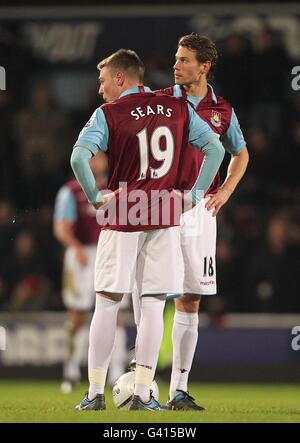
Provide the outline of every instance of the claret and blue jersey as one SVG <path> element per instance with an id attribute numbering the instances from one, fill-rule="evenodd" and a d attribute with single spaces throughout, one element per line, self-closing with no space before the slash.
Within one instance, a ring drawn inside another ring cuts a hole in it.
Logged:
<path id="1" fill-rule="evenodd" d="M 137 87 L 125 91 L 116 101 L 105 104 L 96 110 L 81 132 L 74 147 L 83 147 L 95 154 L 100 150 L 107 152 L 109 173 L 108 182 L 108 189 L 113 191 L 119 188 L 121 181 L 126 183 L 128 192 L 135 190 L 142 190 L 149 194 L 153 189 L 171 191 L 177 183 L 178 171 L 184 170 L 188 176 L 189 171 L 182 161 L 182 151 L 189 143 L 200 150 L 217 138 L 209 126 L 197 115 L 192 106 L 188 105 L 186 99 L 177 99 L 168 95 L 155 94 L 148 87 Z M 223 157 L 222 145 L 215 147 L 216 155 L 211 157 L 213 162 L 211 167 L 203 171 L 204 180 L 208 187 Z M 140 229 L 148 229 L 159 228 L 159 226 L 154 227 L 150 224 Z M 213 176 L 209 176 L 213 170 Z M 187 189 L 191 189 L 194 183 Z M 118 229 L 123 230 L 119 225 Z"/>
<path id="2" fill-rule="evenodd" d="M 59 191 L 56 197 L 54 212 L 54 220 L 55 222 L 63 220 L 69 222 L 72 226 L 75 237 L 84 245 L 92 245 L 97 243 L 100 231 L 100 227 L 97 222 L 95 214 L 96 212 L 94 208 L 89 204 L 78 182 L 74 179 L 66 183 Z"/>
<path id="3" fill-rule="evenodd" d="M 125 136 L 134 138 L 136 134 L 131 130 L 134 122 L 138 122 L 135 128 L 140 129 L 142 125 L 153 126 L 165 118 L 165 123 L 174 128 L 178 119 L 189 125 L 188 141 L 192 142 L 200 149 L 213 135 L 205 123 L 200 119 L 196 118 L 191 107 L 187 107 L 189 116 L 189 123 L 187 119 L 187 113 L 182 114 L 178 113 L 178 103 L 173 101 L 163 104 L 164 100 L 159 99 L 147 86 L 142 94 L 138 88 L 133 88 L 126 91 L 121 94 L 120 98 L 111 103 L 105 104 L 96 110 L 81 132 L 74 146 L 82 146 L 88 148 L 95 155 L 100 150 L 107 151 L 109 144 L 113 143 L 110 137 L 112 131 L 116 130 L 120 132 L 125 129 Z M 137 107 L 134 102 L 131 104 L 126 101 L 122 101 L 125 97 L 133 101 L 137 101 Z M 116 122 L 120 124 L 117 129 L 113 126 Z M 144 117 L 148 117 L 146 124 Z M 123 128 L 122 123 L 127 125 Z M 181 104 L 181 107 L 186 105 Z M 151 121 L 148 120 L 152 117 Z M 144 101 L 144 104 L 140 103 Z"/>
<path id="4" fill-rule="evenodd" d="M 182 97 L 188 100 L 194 107 L 197 113 L 211 128 L 219 137 L 226 151 L 234 155 L 239 154 L 246 145 L 246 143 L 236 115 L 230 103 L 220 96 L 216 96 L 211 85 L 208 85 L 208 90 L 206 96 L 201 98 L 188 95 L 183 87 L 179 85 L 175 85 L 155 92 L 170 95 L 176 97 Z M 191 146 L 186 146 L 185 159 L 188 163 L 188 167 L 190 174 L 186 175 L 183 171 L 178 178 L 178 187 L 182 190 L 188 189 L 195 181 L 199 173 L 204 157 L 202 153 L 194 150 Z M 218 172 L 206 194 L 210 194 L 216 192 L 220 184 L 220 176 Z"/>

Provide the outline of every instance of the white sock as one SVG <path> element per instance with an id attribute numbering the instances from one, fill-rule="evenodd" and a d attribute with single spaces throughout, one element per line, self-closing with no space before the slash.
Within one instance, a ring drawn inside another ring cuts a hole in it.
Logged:
<path id="1" fill-rule="evenodd" d="M 111 385 L 124 373 L 126 364 L 127 354 L 127 350 L 126 341 L 127 343 L 126 328 L 118 326 L 116 332 L 115 342 L 113 351 L 111 357 L 109 368 L 108 377 L 108 383 Z"/>
<path id="2" fill-rule="evenodd" d="M 136 381 L 134 392 L 135 395 L 139 395 L 144 402 L 148 401 L 150 397 L 150 387 L 153 380 L 157 364 L 163 333 L 163 328 L 164 324 L 163 313 L 165 304 L 165 300 L 160 297 L 142 297 L 141 302 L 141 315 L 136 342 L 136 358 L 137 362 L 136 377 Z M 139 365 L 144 369 L 137 369 Z"/>
<path id="3" fill-rule="evenodd" d="M 97 294 L 95 309 L 90 328 L 89 340 L 88 363 L 89 380 L 90 384 L 88 396 L 92 400 L 97 394 L 103 394 L 105 385 L 107 371 L 114 345 L 115 339 L 117 316 L 120 304 L 120 302 L 111 300 L 98 295 Z"/>
<path id="4" fill-rule="evenodd" d="M 154 378 L 155 370 L 150 369 L 140 365 L 136 365 L 135 374 L 135 386 L 134 393 L 135 395 L 139 395 L 143 402 L 148 402 L 150 398 L 150 387 L 152 382 Z"/>
<path id="5" fill-rule="evenodd" d="M 176 394 L 176 390 L 180 390 L 187 391 L 188 379 L 189 373 L 191 368 L 198 339 L 198 326 L 199 320 L 198 313 L 189 313 L 181 312 L 176 310 L 174 318 L 172 334 L 173 352 L 172 372 L 171 377 L 170 390 L 169 395 L 171 401 Z"/>
<path id="6" fill-rule="evenodd" d="M 140 322 L 141 312 L 141 300 L 139 292 L 136 286 L 136 284 L 132 292 L 132 302 L 134 317 L 134 321 L 136 325 L 137 329 L 138 327 Z"/>

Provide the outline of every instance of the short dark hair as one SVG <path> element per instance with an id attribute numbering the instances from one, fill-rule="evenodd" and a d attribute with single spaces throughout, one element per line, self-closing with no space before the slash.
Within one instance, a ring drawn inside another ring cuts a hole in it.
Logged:
<path id="1" fill-rule="evenodd" d="M 142 83 L 144 78 L 145 67 L 142 61 L 135 51 L 128 49 L 120 49 L 101 61 L 97 66 L 100 71 L 104 67 L 108 67 L 116 70 L 121 69 L 128 73 L 130 76 L 135 77 Z"/>
<path id="2" fill-rule="evenodd" d="M 211 67 L 207 77 L 209 81 L 213 77 L 213 73 L 219 56 L 217 49 L 214 42 L 206 36 L 195 33 L 191 33 L 191 34 L 183 36 L 179 38 L 178 46 L 185 47 L 196 52 L 196 58 L 199 63 L 203 63 L 207 61 L 211 61 Z"/>

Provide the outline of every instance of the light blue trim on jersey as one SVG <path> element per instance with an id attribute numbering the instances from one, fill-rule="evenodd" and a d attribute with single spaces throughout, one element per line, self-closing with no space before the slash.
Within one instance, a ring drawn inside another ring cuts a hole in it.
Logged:
<path id="1" fill-rule="evenodd" d="M 103 111 L 100 107 L 94 111 L 94 112 L 90 119 L 80 133 L 78 138 L 74 146 L 74 148 L 78 146 L 84 147 L 88 149 L 95 155 L 97 154 L 99 150 L 106 151 L 108 148 L 109 131 L 105 116 Z"/>
<path id="2" fill-rule="evenodd" d="M 119 98 L 132 94 L 139 93 L 141 92 L 138 87 L 136 87 L 128 89 L 121 94 Z M 147 93 L 152 92 L 152 90 L 148 87 L 144 87 L 144 92 Z"/>
<path id="3" fill-rule="evenodd" d="M 189 193 L 190 197 L 195 204 L 201 200 L 208 189 L 214 178 L 222 162 L 225 152 L 224 148 L 216 135 L 212 130 L 207 123 L 202 120 L 191 105 L 189 103 L 188 106 L 190 119 L 189 134 L 189 141 L 193 146 L 202 151 L 205 155 L 205 159 L 202 165 L 197 179 L 193 187 Z"/>
<path id="4" fill-rule="evenodd" d="M 216 135 L 214 135 L 214 138 L 209 141 L 201 150 L 205 154 L 205 158 L 202 163 L 198 177 L 194 185 L 191 190 L 188 194 L 194 204 L 199 203 L 202 198 L 212 182 L 222 162 L 225 152 L 224 148 Z"/>
<path id="5" fill-rule="evenodd" d="M 197 107 L 201 101 L 202 101 L 203 97 L 187 96 L 188 101 L 196 108 L 197 108 Z"/>
<path id="6" fill-rule="evenodd" d="M 98 107 L 94 112 L 90 119 L 80 133 L 78 138 L 73 148 L 79 146 L 89 149 L 95 156 L 99 150 L 106 151 L 108 150 L 109 131 L 105 115 L 102 109 Z M 138 87 L 134 87 L 126 90 L 119 96 L 122 97 L 130 94 L 139 93 L 140 91 Z M 148 87 L 144 87 L 144 91 L 148 93 L 153 91 Z"/>
<path id="7" fill-rule="evenodd" d="M 211 139 L 215 137 L 215 134 L 209 126 L 196 112 L 192 106 L 188 103 L 189 117 L 189 142 L 194 146 L 201 150 L 202 146 L 203 146 Z"/>
<path id="8" fill-rule="evenodd" d="M 221 140 L 227 152 L 234 155 L 239 154 L 243 149 L 246 145 L 246 143 L 242 132 L 236 115 L 232 107 L 232 112 L 231 119 L 229 127 L 224 135 Z M 204 97 L 198 97 L 187 95 L 188 101 L 196 108 Z M 174 85 L 173 90 L 173 96 L 178 97 L 182 97 L 182 90 L 180 85 Z M 211 85 L 206 85 L 211 89 L 212 95 L 212 100 L 217 104 L 217 98 Z"/>
<path id="9" fill-rule="evenodd" d="M 246 145 L 246 143 L 242 132 L 236 115 L 233 109 L 232 110 L 231 121 L 228 129 L 222 138 L 222 142 L 226 150 L 231 154 L 239 154 L 243 150 Z"/>
<path id="10" fill-rule="evenodd" d="M 195 106 L 199 106 L 198 105 L 205 96 L 203 97 L 197 97 L 189 95 L 187 95 L 188 100 Z M 178 97 L 182 97 L 182 90 L 180 85 L 175 84 L 173 88 L 173 96 Z M 212 93 L 212 99 L 216 104 L 217 102 L 217 96 L 216 96 L 212 87 L 210 84 L 207 84 L 208 88 L 210 88 Z"/>
<path id="11" fill-rule="evenodd" d="M 87 198 L 90 203 L 95 203 L 100 202 L 102 197 L 102 193 L 98 189 L 95 180 L 94 176 L 90 167 L 89 161 L 92 157 L 92 153 L 86 147 L 76 146 L 73 150 L 71 157 L 70 163 L 77 180 L 81 186 Z"/>
<path id="12" fill-rule="evenodd" d="M 71 189 L 64 185 L 59 191 L 56 197 L 54 211 L 54 221 L 65 220 L 70 221 L 68 222 L 74 223 L 77 219 L 77 209 L 75 197 Z"/>
<path id="13" fill-rule="evenodd" d="M 211 90 L 212 94 L 212 100 L 215 102 L 213 103 L 217 103 L 217 96 L 216 96 L 213 88 L 209 83 L 208 86 Z"/>
<path id="14" fill-rule="evenodd" d="M 176 84 L 173 87 L 173 96 L 178 98 L 182 97 L 182 93 L 181 86 Z"/>

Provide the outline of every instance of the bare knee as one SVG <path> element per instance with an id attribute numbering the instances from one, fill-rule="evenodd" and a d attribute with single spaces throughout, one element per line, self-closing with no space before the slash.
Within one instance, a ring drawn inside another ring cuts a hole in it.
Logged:
<path id="1" fill-rule="evenodd" d="M 200 297 L 196 295 L 190 294 L 183 294 L 183 295 L 176 299 L 175 300 L 175 307 L 177 311 L 189 313 L 198 313 L 200 304 Z"/>
<path id="2" fill-rule="evenodd" d="M 116 293 L 102 292 L 96 292 L 97 296 L 101 296 L 101 297 L 109 299 L 115 301 L 121 301 L 123 297 L 123 294 Z"/>

